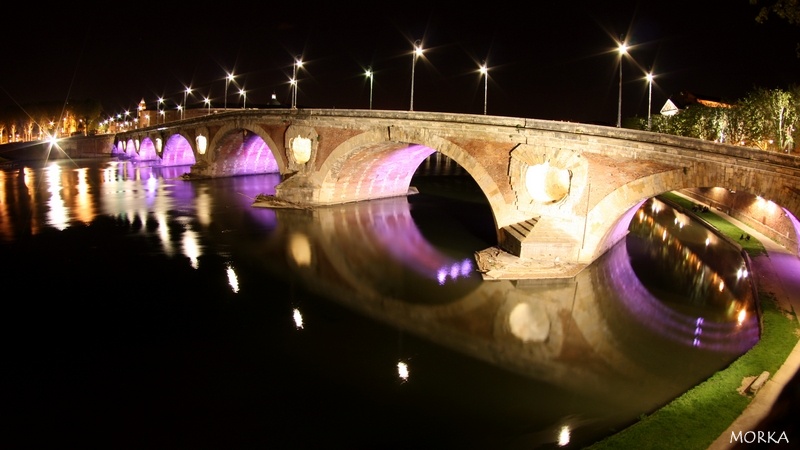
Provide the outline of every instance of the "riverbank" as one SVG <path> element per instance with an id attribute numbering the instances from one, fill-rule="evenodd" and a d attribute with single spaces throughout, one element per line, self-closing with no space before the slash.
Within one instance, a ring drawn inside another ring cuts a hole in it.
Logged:
<path id="1" fill-rule="evenodd" d="M 729 238 L 738 241 L 742 234 L 749 234 L 752 238 L 741 245 L 749 252 L 762 310 L 762 336 L 758 344 L 728 367 L 652 414 L 618 433 L 589 447 L 594 450 L 623 448 L 720 450 L 746 448 L 735 440 L 735 435 L 755 436 L 759 431 L 785 433 L 788 442 L 797 444 L 800 440 L 796 418 L 800 413 L 800 402 L 796 401 L 800 390 L 800 350 L 798 313 L 800 309 L 800 299 L 796 294 L 800 289 L 800 258 L 744 224 L 718 211 L 705 212 L 704 221 L 724 230 Z M 747 388 L 764 371 L 769 372 L 769 377 L 765 384 L 753 394 Z M 685 198 L 675 200 L 681 203 L 685 200 L 684 210 L 691 210 L 691 200 Z M 726 221 L 728 226 L 719 226 L 719 221 Z"/>

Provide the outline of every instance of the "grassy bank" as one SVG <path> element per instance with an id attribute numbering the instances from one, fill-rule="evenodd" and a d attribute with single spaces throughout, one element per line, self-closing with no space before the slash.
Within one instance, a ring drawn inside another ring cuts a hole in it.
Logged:
<path id="1" fill-rule="evenodd" d="M 726 368 L 650 415 L 642 417 L 639 421 L 624 430 L 589 447 L 594 450 L 631 448 L 642 449 L 661 449 L 670 450 L 675 448 L 705 450 L 735 421 L 752 399 L 750 395 L 743 395 L 738 392 L 744 378 L 757 376 L 764 371 L 769 371 L 772 376 L 783 363 L 798 341 L 798 322 L 796 317 L 780 309 L 772 293 L 759 291 L 759 298 L 762 315 L 762 335 L 758 343 L 749 351 Z M 739 243 L 752 258 L 767 253 L 764 247 L 757 239 L 739 240 L 748 233 L 711 211 L 696 214 L 729 238 Z M 694 202 L 672 193 L 663 196 L 690 212 Z"/>

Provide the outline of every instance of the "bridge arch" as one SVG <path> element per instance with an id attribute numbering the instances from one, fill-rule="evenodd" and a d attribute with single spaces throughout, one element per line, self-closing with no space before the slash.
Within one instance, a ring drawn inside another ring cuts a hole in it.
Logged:
<path id="1" fill-rule="evenodd" d="M 208 144 L 208 149 L 202 162 L 204 166 L 202 170 L 210 176 L 228 176 L 269 173 L 286 173 L 287 165 L 281 154 L 277 145 L 269 134 L 260 126 L 254 123 L 248 123 L 243 126 L 239 123 L 227 123 L 214 133 Z"/>
<path id="2" fill-rule="evenodd" d="M 169 166 L 191 165 L 196 162 L 196 151 L 194 145 L 193 139 L 183 132 L 178 132 L 174 133 L 169 133 L 164 136 L 165 140 L 163 149 L 161 153 L 162 165 Z"/>
<path id="3" fill-rule="evenodd" d="M 167 158 L 182 147 L 196 159 L 189 174 L 195 177 L 235 176 L 240 171 L 219 165 L 226 150 L 232 155 L 236 147 L 234 136 L 241 132 L 241 143 L 256 136 L 273 157 L 282 180 L 274 191 L 277 199 L 310 207 L 407 194 L 413 172 L 432 152 L 438 152 L 456 162 L 474 179 L 490 203 L 498 234 L 498 247 L 524 261 L 557 268 L 569 276 L 574 267 L 591 263 L 624 235 L 618 226 L 638 203 L 662 192 L 718 186 L 754 194 L 779 204 L 796 217 L 800 214 L 800 159 L 795 155 L 781 154 L 675 136 L 593 125 L 520 118 L 423 112 L 303 109 L 240 110 L 184 120 L 170 125 L 119 133 L 116 147 L 131 152 L 131 139 L 143 133 L 159 133 L 167 140 L 162 158 Z M 206 135 L 210 143 L 205 154 L 198 149 L 195 138 Z M 293 143 L 302 142 L 299 154 Z"/>
<path id="4" fill-rule="evenodd" d="M 310 178 L 317 187 L 313 200 L 316 204 L 330 204 L 407 195 L 413 175 L 426 158 L 436 152 L 440 152 L 461 166 L 474 179 L 489 202 L 496 224 L 498 216 L 503 216 L 506 210 L 502 206 L 505 202 L 500 189 L 482 165 L 467 151 L 451 141 L 434 134 L 410 131 L 403 134 L 401 141 L 385 128 L 370 130 L 347 139 L 335 148 Z"/>

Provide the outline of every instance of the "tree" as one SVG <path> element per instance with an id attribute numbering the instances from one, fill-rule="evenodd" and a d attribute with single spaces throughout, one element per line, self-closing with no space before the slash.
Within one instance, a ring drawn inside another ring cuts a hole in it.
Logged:
<path id="1" fill-rule="evenodd" d="M 800 4 L 799 0 L 749 0 L 752 5 L 761 6 L 755 20 L 760 24 L 766 23 L 770 16 L 774 15 L 784 20 L 791 25 L 800 26 Z M 797 56 L 800 59 L 800 43 L 798 43 L 796 48 Z"/>

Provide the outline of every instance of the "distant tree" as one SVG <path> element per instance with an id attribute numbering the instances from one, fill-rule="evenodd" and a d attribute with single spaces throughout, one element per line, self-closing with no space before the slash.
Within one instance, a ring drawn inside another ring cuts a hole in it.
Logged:
<path id="1" fill-rule="evenodd" d="M 771 16 L 774 15 L 784 20 L 788 23 L 795 26 L 800 26 L 800 4 L 799 0 L 749 0 L 752 5 L 761 6 L 755 20 L 760 24 L 766 23 Z M 796 51 L 798 59 L 800 57 L 800 43 L 797 43 Z"/>
<path id="2" fill-rule="evenodd" d="M 765 23 L 772 14 L 786 21 L 792 25 L 800 26 L 800 3 L 796 0 L 749 0 L 752 5 L 761 6 L 755 20 L 759 23 Z"/>

